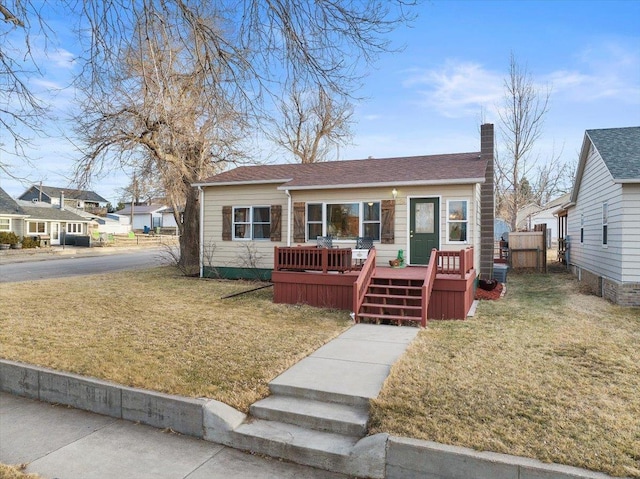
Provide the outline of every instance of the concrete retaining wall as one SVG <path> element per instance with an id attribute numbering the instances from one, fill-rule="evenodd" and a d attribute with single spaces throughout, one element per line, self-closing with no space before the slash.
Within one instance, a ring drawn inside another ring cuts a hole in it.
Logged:
<path id="1" fill-rule="evenodd" d="M 142 423 L 234 447 L 231 431 L 243 423 L 246 415 L 218 401 L 180 397 L 139 389 L 124 387 L 113 383 L 0 359 L 0 391 L 52 403 L 63 404 L 109 416 Z M 428 479 L 604 479 L 610 476 L 572 467 L 544 463 L 530 459 L 487 452 L 479 452 L 465 448 L 412 439 L 391 436 L 387 441 L 386 452 L 386 479 L 406 479 L 418 477 Z"/>
<path id="2" fill-rule="evenodd" d="M 489 452 L 480 452 L 466 448 L 413 439 L 395 437 L 391 436 L 387 444 L 386 479 L 412 479 L 418 477 L 422 479 L 581 479 L 605 479 L 611 476 L 572 467 L 554 464 L 548 464 L 532 459 Z"/>

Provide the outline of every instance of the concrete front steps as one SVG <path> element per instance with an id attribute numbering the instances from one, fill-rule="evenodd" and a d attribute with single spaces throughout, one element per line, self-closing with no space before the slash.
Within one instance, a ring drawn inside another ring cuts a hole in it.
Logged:
<path id="1" fill-rule="evenodd" d="M 297 387 L 277 385 L 270 385 L 272 395 L 252 405 L 250 409 L 251 417 L 233 431 L 235 447 L 335 472 L 363 477 L 384 478 L 384 460 L 387 435 L 379 435 L 366 438 L 369 406 L 366 398 Z"/>
<path id="2" fill-rule="evenodd" d="M 297 463 L 357 477 L 384 478 L 386 450 L 388 434 L 366 436 L 370 401 L 378 396 L 392 365 L 403 353 L 418 332 L 417 328 L 357 324 L 269 382 L 270 396 L 251 405 L 250 416 L 230 425 L 227 442 L 234 447 L 292 461 Z"/>

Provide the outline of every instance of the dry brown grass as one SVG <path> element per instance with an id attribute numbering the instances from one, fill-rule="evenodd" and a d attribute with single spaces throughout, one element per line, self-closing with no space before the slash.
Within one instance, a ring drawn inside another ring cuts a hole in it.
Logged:
<path id="1" fill-rule="evenodd" d="M 252 288 L 255 284 L 245 282 L 202 280 L 179 276 L 173 269 L 165 267 L 146 271 L 128 272 L 33 282 L 3 283 L 0 287 L 1 306 L 0 311 L 0 355 L 4 358 L 113 381 L 120 384 L 193 397 L 206 397 L 219 400 L 246 412 L 252 403 L 268 394 L 267 382 L 344 330 L 349 324 L 348 312 L 274 304 L 270 288 L 222 301 L 222 296 Z"/>
<path id="2" fill-rule="evenodd" d="M 0 464 L 0 479 L 42 479 L 38 474 L 28 474 L 23 472 L 26 467 L 26 464 L 21 464 L 15 466 L 11 465 Z"/>
<path id="3" fill-rule="evenodd" d="M 449 444 L 524 456 L 596 470 L 619 476 L 640 477 L 640 308 L 619 308 L 600 298 L 579 294 L 577 283 L 567 274 L 539 275 L 510 275 L 506 297 L 499 301 L 481 303 L 475 318 L 462 322 L 430 322 L 394 368 L 372 410 L 372 432 L 386 432 Z"/>

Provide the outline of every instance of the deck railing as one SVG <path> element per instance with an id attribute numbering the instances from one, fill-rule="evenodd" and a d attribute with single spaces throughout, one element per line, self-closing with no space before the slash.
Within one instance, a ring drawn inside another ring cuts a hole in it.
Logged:
<path id="1" fill-rule="evenodd" d="M 428 306 L 432 291 L 436 276 L 437 268 L 436 266 L 437 262 L 437 255 L 438 251 L 434 248 L 431 253 L 425 276 L 425 279 L 422 288 L 422 299 L 421 322 L 421 327 L 426 327 L 427 319 Z"/>
<path id="2" fill-rule="evenodd" d="M 331 271 L 343 272 L 352 270 L 352 252 L 351 248 L 324 248 L 300 246 L 292 247 L 278 247 L 276 246 L 274 250 L 274 271 L 286 270 L 303 271 L 321 271 L 324 273 Z"/>
<path id="3" fill-rule="evenodd" d="M 359 274 L 358 278 L 354 284 L 353 293 L 353 311 L 355 314 L 355 321 L 358 322 L 358 318 L 357 316 L 364 301 L 365 296 L 373 275 L 375 273 L 376 253 L 375 247 L 369 250 L 368 256 Z"/>
<path id="4" fill-rule="evenodd" d="M 459 275 L 463 279 L 465 278 L 467 273 L 473 269 L 474 261 L 474 251 L 473 247 L 469 247 L 459 251 L 437 251 L 437 273 L 442 274 L 452 274 Z"/>

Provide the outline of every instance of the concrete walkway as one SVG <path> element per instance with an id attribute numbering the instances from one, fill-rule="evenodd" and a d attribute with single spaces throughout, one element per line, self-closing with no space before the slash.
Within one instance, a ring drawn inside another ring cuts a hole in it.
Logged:
<path id="1" fill-rule="evenodd" d="M 103 477 L 176 479 L 221 478 L 343 478 L 347 476 L 318 469 L 252 455 L 217 444 L 110 417 L 40 402 L 0 393 L 0 462 L 8 464 L 29 463 L 28 472 L 36 472 L 47 478 L 59 477 L 65 479 Z M 318 400 L 368 404 L 369 399 L 376 398 L 393 364 L 419 332 L 418 328 L 358 324 L 325 345 L 275 379 L 270 385 L 273 394 L 286 394 L 302 391 Z M 256 451 L 262 449 L 250 443 L 243 446 L 243 439 L 255 437 L 252 428 L 265 422 L 255 419 L 243 425 L 234 433 L 239 438 L 238 447 Z M 293 445 L 288 431 L 282 448 L 291 452 Z M 382 442 L 380 462 L 384 464 L 384 442 Z M 310 447 L 315 447 L 316 436 L 312 436 Z M 289 457 L 285 454 L 280 456 L 295 461 L 298 457 Z M 371 459 L 366 455 L 360 460 L 366 462 Z M 338 436 L 329 434 L 329 441 Z"/>

